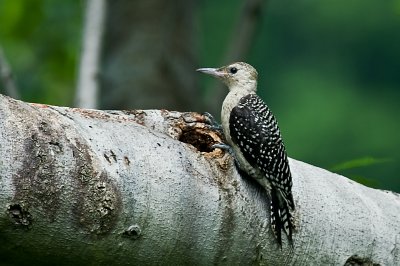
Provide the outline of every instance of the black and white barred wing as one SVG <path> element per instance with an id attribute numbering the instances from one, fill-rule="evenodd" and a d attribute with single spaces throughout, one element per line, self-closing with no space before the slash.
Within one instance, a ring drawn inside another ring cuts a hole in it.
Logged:
<path id="1" fill-rule="evenodd" d="M 230 116 L 229 125 L 231 139 L 239 148 L 248 163 L 259 170 L 263 176 L 261 178 L 266 178 L 271 185 L 271 225 L 279 244 L 282 245 L 281 234 L 281 229 L 287 234 L 289 241 L 292 245 L 292 232 L 294 227 L 291 214 L 290 209 L 294 210 L 294 204 L 293 197 L 291 192 L 292 182 L 290 170 L 285 148 L 283 144 L 279 128 L 277 122 L 265 103 L 256 94 L 251 94 L 242 98 L 237 106 L 233 108 Z"/>
<path id="2" fill-rule="evenodd" d="M 254 94 L 250 94 L 242 98 L 237 106 L 233 108 L 230 117 L 230 134 L 233 142 L 239 147 L 247 161 L 253 166 L 257 166 L 274 187 L 281 189 L 285 193 L 291 193 L 292 182 L 290 170 L 285 148 L 283 143 L 278 125 L 275 118 L 261 98 Z M 288 195 L 289 200 L 289 204 L 292 209 L 294 208 L 292 197 Z"/>

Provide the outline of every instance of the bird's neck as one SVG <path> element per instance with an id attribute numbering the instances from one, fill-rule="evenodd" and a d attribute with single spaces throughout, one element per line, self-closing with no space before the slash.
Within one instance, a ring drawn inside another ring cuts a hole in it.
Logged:
<path id="1" fill-rule="evenodd" d="M 239 84 L 235 86 L 230 86 L 229 88 L 229 92 L 225 99 L 224 103 L 227 102 L 232 102 L 233 105 L 232 108 L 237 105 L 241 98 L 247 95 L 251 94 L 255 94 L 257 89 L 257 83 L 255 82 L 248 82 L 243 84 Z"/>
<path id="2" fill-rule="evenodd" d="M 256 88 L 230 87 L 229 92 L 225 98 L 224 102 L 223 103 L 221 113 L 221 118 L 222 126 L 224 130 L 226 138 L 227 138 L 228 144 L 231 144 L 231 141 L 229 132 L 229 120 L 231 112 L 234 107 L 238 105 L 239 101 L 245 96 L 251 94 L 255 94 L 256 92 Z"/>
<path id="3" fill-rule="evenodd" d="M 247 79 L 243 80 L 240 80 L 236 82 L 233 84 L 228 84 L 229 90 L 231 92 L 233 91 L 237 93 L 242 93 L 245 95 L 253 93 L 256 93 L 257 89 L 257 80 L 254 80 Z"/>

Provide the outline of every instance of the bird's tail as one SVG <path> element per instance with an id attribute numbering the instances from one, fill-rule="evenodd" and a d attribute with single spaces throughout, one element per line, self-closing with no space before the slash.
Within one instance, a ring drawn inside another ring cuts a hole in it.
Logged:
<path id="1" fill-rule="evenodd" d="M 280 246 L 282 246 L 282 242 L 281 231 L 284 231 L 288 238 L 289 244 L 293 247 L 292 233 L 293 233 L 294 226 L 292 218 L 291 209 L 294 209 L 293 198 L 287 199 L 282 191 L 276 188 L 272 187 L 271 196 L 271 226 L 277 240 Z"/>

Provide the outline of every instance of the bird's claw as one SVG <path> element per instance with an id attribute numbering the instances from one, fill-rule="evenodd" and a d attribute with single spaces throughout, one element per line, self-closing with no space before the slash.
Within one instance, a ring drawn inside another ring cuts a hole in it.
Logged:
<path id="1" fill-rule="evenodd" d="M 210 147 L 214 149 L 217 148 L 221 149 L 229 153 L 234 159 L 236 165 L 240 170 L 240 165 L 239 161 L 238 161 L 235 153 L 234 152 L 233 148 L 227 144 L 223 143 L 218 143 L 214 144 Z"/>
<path id="2" fill-rule="evenodd" d="M 231 146 L 228 145 L 224 143 L 216 143 L 211 146 L 211 148 L 216 149 L 214 148 L 218 148 L 227 152 L 234 157 L 234 152 Z"/>
<path id="3" fill-rule="evenodd" d="M 210 113 L 206 112 L 205 112 L 202 114 L 204 118 L 204 121 L 208 126 L 211 130 L 217 131 L 221 133 L 223 133 L 223 131 L 222 127 Z"/>
<path id="4" fill-rule="evenodd" d="M 212 125 L 212 124 L 216 124 L 216 121 L 214 117 L 208 112 L 205 112 L 201 114 L 203 115 L 205 119 L 205 123 Z"/>
<path id="5" fill-rule="evenodd" d="M 217 148 L 228 151 L 233 149 L 232 148 L 232 147 L 224 143 L 215 143 L 217 144 L 213 144 L 211 147 L 215 149 L 216 148 Z"/>

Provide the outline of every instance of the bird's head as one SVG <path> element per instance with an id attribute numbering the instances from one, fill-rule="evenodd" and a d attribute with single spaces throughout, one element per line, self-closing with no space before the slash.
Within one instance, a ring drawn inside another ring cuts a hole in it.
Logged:
<path id="1" fill-rule="evenodd" d="M 255 68 L 248 64 L 243 62 L 237 62 L 232 64 L 218 68 L 201 68 L 196 70 L 198 71 L 213 76 L 221 80 L 225 84 L 226 84 L 231 91 L 237 89 L 243 90 L 244 89 L 250 92 L 256 92 L 257 84 L 257 80 L 258 74 Z"/>

